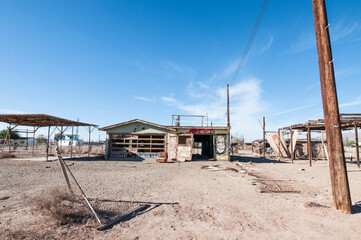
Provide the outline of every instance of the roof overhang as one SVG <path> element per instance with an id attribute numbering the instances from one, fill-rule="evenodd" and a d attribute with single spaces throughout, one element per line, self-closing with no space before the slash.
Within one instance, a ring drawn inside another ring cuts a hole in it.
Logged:
<path id="1" fill-rule="evenodd" d="M 159 128 L 169 130 L 173 130 L 172 127 L 170 127 L 153 123 L 138 119 L 133 119 L 135 120 L 132 120 L 116 124 L 100 128 L 98 130 L 105 131 L 115 128 L 120 127 L 131 124 L 136 123 L 140 123 L 148 125 Z"/>
<path id="2" fill-rule="evenodd" d="M 70 120 L 44 114 L 0 114 L 0 122 L 5 122 L 5 123 L 18 125 L 25 126 L 43 127 L 52 126 L 87 126 L 98 127 L 97 125 Z"/>

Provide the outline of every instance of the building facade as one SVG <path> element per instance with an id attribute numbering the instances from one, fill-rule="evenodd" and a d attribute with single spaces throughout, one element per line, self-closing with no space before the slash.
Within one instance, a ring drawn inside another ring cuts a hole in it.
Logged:
<path id="1" fill-rule="evenodd" d="M 134 157 L 147 158 L 157 158 L 160 152 L 166 152 L 169 160 L 188 161 L 199 159 L 205 159 L 223 161 L 228 161 L 230 159 L 229 148 L 230 131 L 229 127 L 211 127 L 189 126 L 164 126 L 141 120 L 137 119 L 113 125 L 99 129 L 106 132 L 106 148 L 105 159 L 120 158 L 130 158 Z"/>

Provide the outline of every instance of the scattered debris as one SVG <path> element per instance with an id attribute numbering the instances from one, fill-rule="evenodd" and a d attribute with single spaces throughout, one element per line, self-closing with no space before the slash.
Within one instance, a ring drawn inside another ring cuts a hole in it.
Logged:
<path id="1" fill-rule="evenodd" d="M 269 190 L 261 190 L 260 193 L 294 193 L 299 194 L 300 192 L 301 191 L 289 190 L 283 190 L 279 191 Z"/>
<path id="2" fill-rule="evenodd" d="M 264 181 L 291 181 L 293 180 L 283 179 L 267 179 L 261 178 L 257 178 L 253 180 Z"/>
<path id="3" fill-rule="evenodd" d="M 305 207 L 312 208 L 328 208 L 330 207 L 314 202 L 307 202 L 306 204 L 305 202 Z"/>
<path id="4" fill-rule="evenodd" d="M 10 198 L 10 196 L 3 196 L 5 197 L 1 197 L 0 200 L 6 200 Z"/>

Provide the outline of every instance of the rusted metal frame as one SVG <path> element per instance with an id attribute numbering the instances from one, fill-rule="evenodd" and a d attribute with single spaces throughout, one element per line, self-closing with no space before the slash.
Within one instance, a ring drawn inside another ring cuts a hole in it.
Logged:
<path id="1" fill-rule="evenodd" d="M 336 87 L 330 38 L 329 33 L 325 0 L 312 0 L 314 17 L 315 28 L 319 67 L 321 87 L 324 114 L 326 134 L 328 152 L 332 191 L 334 205 L 338 209 L 352 214 L 352 205 L 348 180 L 346 163 L 344 153 L 338 104 Z"/>
<path id="2" fill-rule="evenodd" d="M 98 126 L 96 125 L 86 123 L 78 122 L 49 115 L 43 114 L 0 114 L 0 120 L 1 122 L 5 122 L 11 124 L 15 124 L 27 126 L 41 126 L 39 127 L 57 126 Z"/>
<path id="3" fill-rule="evenodd" d="M 359 154 L 359 150 L 358 137 L 358 127 L 356 121 L 355 124 L 355 139 L 356 151 L 356 155 L 357 167 L 360 168 Z"/>

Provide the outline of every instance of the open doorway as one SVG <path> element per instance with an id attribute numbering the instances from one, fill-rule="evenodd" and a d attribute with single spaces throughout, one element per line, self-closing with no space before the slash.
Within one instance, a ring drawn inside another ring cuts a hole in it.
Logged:
<path id="1" fill-rule="evenodd" d="M 213 135 L 194 135 L 193 149 L 192 154 L 192 159 L 196 160 L 197 159 L 212 159 L 214 158 L 213 145 Z"/>

